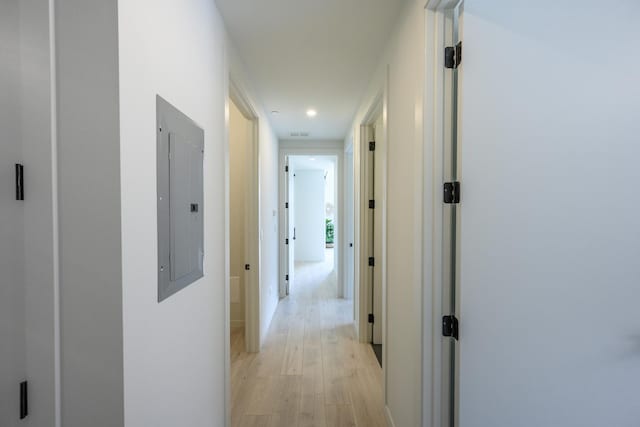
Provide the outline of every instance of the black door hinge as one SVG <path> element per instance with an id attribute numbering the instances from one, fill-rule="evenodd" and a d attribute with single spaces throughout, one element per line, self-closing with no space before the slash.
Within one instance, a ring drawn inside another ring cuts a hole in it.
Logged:
<path id="1" fill-rule="evenodd" d="M 289 240 L 287 237 L 285 240 L 285 244 L 288 245 L 289 244 Z"/>
<path id="2" fill-rule="evenodd" d="M 288 273 L 285 277 L 285 280 L 288 281 L 289 281 L 289 277 Z"/>
<path id="3" fill-rule="evenodd" d="M 20 419 L 25 419 L 28 415 L 28 390 L 27 381 L 20 382 L 20 400 L 19 398 L 20 406 Z"/>
<path id="4" fill-rule="evenodd" d="M 368 265 L 371 266 L 375 266 L 375 258 L 373 257 L 369 257 L 368 260 Z"/>
<path id="5" fill-rule="evenodd" d="M 454 47 L 445 47 L 445 68 L 452 69 L 457 69 L 461 63 L 462 55 L 462 42 L 460 42 Z"/>
<path id="6" fill-rule="evenodd" d="M 287 202 L 285 202 L 285 208 L 289 209 L 287 208 L 289 208 L 289 203 Z"/>
<path id="7" fill-rule="evenodd" d="M 375 318 L 373 313 L 369 313 L 368 316 L 368 323 L 374 324 L 373 323 Z"/>
<path id="8" fill-rule="evenodd" d="M 375 151 L 376 143 L 375 141 L 370 141 L 369 144 L 369 151 Z"/>
<path id="9" fill-rule="evenodd" d="M 460 203 L 460 182 L 456 181 L 457 182 L 448 182 L 444 183 L 444 203 L 449 204 L 455 204 Z"/>
<path id="10" fill-rule="evenodd" d="M 285 172 L 289 172 L 289 167 L 287 166 L 285 166 Z"/>
<path id="11" fill-rule="evenodd" d="M 23 170 L 24 168 L 22 164 L 15 164 L 15 169 L 16 191 L 16 200 L 20 201 L 24 201 L 24 175 Z"/>
<path id="12" fill-rule="evenodd" d="M 250 264 L 245 264 L 245 270 L 248 270 L 246 271 L 250 270 Z"/>
<path id="13" fill-rule="evenodd" d="M 458 320 L 454 315 L 447 315 L 443 316 L 443 320 L 442 333 L 444 337 L 451 337 L 458 340 L 458 335 L 459 331 Z"/>
<path id="14" fill-rule="evenodd" d="M 369 200 L 369 201 L 368 205 L 370 209 L 375 209 L 375 200 Z"/>

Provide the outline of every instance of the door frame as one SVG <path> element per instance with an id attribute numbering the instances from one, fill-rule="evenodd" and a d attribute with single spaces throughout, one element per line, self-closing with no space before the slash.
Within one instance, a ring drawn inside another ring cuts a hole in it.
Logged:
<path id="1" fill-rule="evenodd" d="M 230 74 L 227 104 L 227 132 L 225 152 L 226 176 L 225 195 L 226 203 L 226 259 L 225 263 L 226 305 L 228 311 L 230 303 L 229 299 L 230 289 L 229 247 L 230 243 L 229 228 L 229 193 L 230 189 L 229 168 L 229 152 L 230 148 L 228 116 L 229 107 L 228 103 L 232 101 L 246 119 L 251 122 L 251 140 L 247 146 L 246 161 L 246 175 L 245 212 L 244 224 L 245 232 L 245 263 L 250 265 L 250 269 L 245 272 L 244 280 L 245 296 L 245 343 L 247 352 L 260 352 L 260 278 L 261 264 L 259 230 L 260 207 L 259 202 L 259 178 L 260 174 L 259 155 L 259 118 L 250 101 Z M 230 327 L 230 312 L 226 315 L 228 330 Z"/>
<path id="2" fill-rule="evenodd" d="M 343 180 L 345 189 L 343 201 L 344 205 L 344 241 L 342 246 L 345 252 L 344 257 L 344 269 L 343 274 L 344 298 L 349 299 L 354 299 L 356 291 L 355 284 L 355 262 L 356 264 L 355 251 L 356 236 L 355 229 L 355 217 L 354 204 L 355 198 L 354 154 L 353 133 L 347 139 L 345 143 L 344 154 Z M 355 304 L 353 304 L 353 319 L 355 323 L 357 314 Z"/>
<path id="3" fill-rule="evenodd" d="M 444 395 L 449 391 L 448 379 L 444 371 L 448 366 L 445 360 L 445 342 L 442 336 L 442 321 L 447 283 L 446 276 L 449 268 L 445 266 L 445 254 L 450 251 L 450 243 L 446 238 L 445 228 L 449 223 L 445 215 L 442 199 L 442 188 L 446 180 L 444 163 L 446 159 L 445 147 L 447 135 L 446 124 L 446 117 L 451 114 L 451 107 L 446 101 L 446 87 L 448 83 L 444 65 L 444 48 L 451 43 L 451 21 L 447 15 L 462 4 L 464 0 L 428 0 L 424 9 L 425 17 L 425 75 L 423 117 L 424 122 L 423 179 L 423 199 L 422 238 L 423 244 L 422 275 L 423 290 L 422 395 L 422 427 L 439 427 L 447 425 L 448 398 Z M 462 80 L 462 69 L 458 69 L 459 80 Z M 463 16 L 461 9 L 460 16 L 460 24 Z M 459 401 L 456 397 L 456 410 Z M 456 377 L 459 382 L 459 376 L 457 372 Z"/>
<path id="4" fill-rule="evenodd" d="M 357 326 L 358 338 L 360 342 L 367 343 L 371 341 L 368 319 L 371 281 L 368 272 L 368 252 L 360 248 L 368 248 L 369 244 L 370 221 L 367 195 L 369 190 L 368 179 L 369 179 L 368 144 L 372 136 L 372 127 L 383 110 L 383 95 L 381 91 L 374 99 L 368 109 L 360 125 L 358 146 L 354 150 L 354 154 L 357 150 L 359 159 L 355 160 L 357 171 L 353 174 L 359 177 L 355 193 L 355 215 L 358 233 L 357 239 L 356 256 L 357 272 L 355 281 L 358 285 L 355 295 L 358 307 Z M 384 210 L 384 218 L 386 218 L 386 182 L 382 186 L 385 194 L 385 200 L 375 204 Z M 386 255 L 378 264 L 386 271 Z M 383 133 L 386 139 L 386 120 L 383 116 Z M 386 282 L 386 274 L 383 274 L 383 297 L 386 297 L 384 282 Z M 382 225 L 386 227 L 385 220 Z"/>
<path id="5" fill-rule="evenodd" d="M 368 211 L 367 182 L 368 169 L 365 162 L 368 157 L 370 129 L 378 117 L 382 116 L 382 132 L 384 143 L 381 147 L 376 147 L 376 156 L 381 156 L 381 182 L 375 184 L 381 188 L 381 199 L 376 201 L 376 209 L 381 209 L 381 259 L 376 261 L 376 266 L 380 266 L 381 270 L 382 306 L 382 351 L 383 395 L 385 408 L 388 408 L 387 388 L 388 383 L 387 364 L 388 357 L 387 338 L 387 299 L 388 295 L 387 280 L 387 210 L 388 172 L 388 149 L 389 143 L 388 122 L 389 72 L 387 67 L 385 72 L 383 85 L 367 107 L 366 113 L 359 126 L 358 137 L 354 139 L 355 146 L 353 151 L 354 155 L 354 216 L 356 221 L 355 234 L 356 248 L 354 257 L 355 261 L 354 282 L 357 286 L 354 296 L 357 316 L 356 323 L 356 328 L 359 341 L 368 343 L 370 330 L 367 317 L 369 312 L 366 301 L 370 301 L 370 276 L 366 273 L 368 269 L 368 254 L 360 248 L 368 248 L 367 234 L 370 227 Z"/>
<path id="6" fill-rule="evenodd" d="M 290 284 L 295 275 L 291 270 L 291 254 L 294 249 L 295 242 L 293 236 L 289 236 L 291 218 L 290 216 L 294 208 L 293 204 L 289 206 L 292 190 L 290 183 L 292 177 L 289 164 L 290 162 L 287 154 L 279 153 L 278 180 L 278 204 L 280 208 L 279 223 L 279 256 L 278 287 L 279 299 L 283 299 L 289 295 Z"/>
<path id="7" fill-rule="evenodd" d="M 285 180 L 287 175 L 284 171 L 286 157 L 303 155 L 336 156 L 335 170 L 337 187 L 336 200 L 338 205 L 335 228 L 335 263 L 338 297 L 344 299 L 344 286 L 343 275 L 346 253 L 342 249 L 346 235 L 343 230 L 344 218 L 344 161 L 344 145 L 342 141 L 331 142 L 327 141 L 286 140 L 280 141 L 279 156 L 279 191 L 279 259 L 279 293 L 280 299 L 286 297 L 282 290 L 286 288 L 285 277 L 287 273 L 286 259 L 285 254 L 287 250 L 285 243 L 287 236 L 287 231 L 284 226 L 286 220 L 285 199 Z"/>

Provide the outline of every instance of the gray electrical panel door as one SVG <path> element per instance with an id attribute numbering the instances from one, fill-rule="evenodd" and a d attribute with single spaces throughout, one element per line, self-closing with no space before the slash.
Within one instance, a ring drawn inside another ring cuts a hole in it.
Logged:
<path id="1" fill-rule="evenodd" d="M 157 173 L 158 195 L 158 302 L 163 300 L 187 286 L 203 276 L 203 177 L 204 131 L 185 115 L 159 96 L 157 96 Z"/>

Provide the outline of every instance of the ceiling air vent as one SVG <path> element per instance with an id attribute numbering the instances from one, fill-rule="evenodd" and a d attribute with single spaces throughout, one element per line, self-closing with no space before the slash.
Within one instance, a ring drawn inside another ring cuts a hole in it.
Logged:
<path id="1" fill-rule="evenodd" d="M 303 137 L 308 137 L 309 135 L 309 133 L 307 132 L 300 132 L 300 136 Z"/>
<path id="2" fill-rule="evenodd" d="M 300 136 L 300 133 L 298 132 L 291 132 L 290 135 L 292 137 L 296 137 Z"/>

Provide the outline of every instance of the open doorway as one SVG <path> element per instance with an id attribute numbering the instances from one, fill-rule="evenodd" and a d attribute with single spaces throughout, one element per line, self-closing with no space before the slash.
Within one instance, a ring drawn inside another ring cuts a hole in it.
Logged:
<path id="1" fill-rule="evenodd" d="M 245 212 L 246 208 L 245 197 L 246 191 L 247 147 L 250 141 L 251 125 L 250 121 L 244 117 L 234 102 L 229 102 L 229 165 L 230 189 L 229 193 L 230 259 L 230 320 L 232 340 L 244 340 L 245 332 L 246 295 L 245 262 Z M 245 348 L 244 344 L 238 347 Z"/>
<path id="2" fill-rule="evenodd" d="M 288 243 L 289 249 L 288 253 L 292 260 L 293 274 L 289 273 L 286 293 L 295 292 L 298 287 L 302 288 L 305 284 L 320 283 L 330 276 L 335 290 L 326 290 L 338 296 L 336 266 L 337 190 L 337 160 L 336 156 L 302 155 L 288 157 L 289 176 L 288 185 L 288 225 L 290 232 Z"/>
<path id="3" fill-rule="evenodd" d="M 344 279 L 346 249 L 345 209 L 344 172 L 344 145 L 342 141 L 320 142 L 311 141 L 281 140 L 279 162 L 281 169 L 279 180 L 279 194 L 280 204 L 285 209 L 280 210 L 280 231 L 281 241 L 279 254 L 280 264 L 280 276 L 279 295 L 281 299 L 285 298 L 292 292 L 298 281 L 296 275 L 296 260 L 300 269 L 305 263 L 326 262 L 324 269 L 331 272 L 335 277 L 335 297 L 348 300 L 351 308 L 353 304 L 352 297 L 346 289 L 347 285 Z M 307 221 L 314 221 L 313 231 L 306 231 Z M 310 247 L 306 246 L 310 237 L 314 253 L 309 253 Z M 308 210 L 314 205 L 314 216 L 310 218 Z"/>
<path id="4" fill-rule="evenodd" d="M 384 367 L 385 316 L 386 284 L 386 155 L 387 151 L 384 109 L 384 99 L 382 95 L 372 105 L 360 128 L 359 173 L 359 211 L 357 215 L 359 222 L 359 270 L 358 281 L 359 291 L 358 298 L 359 332 L 360 340 L 371 344 L 380 365 Z"/>
<path id="5" fill-rule="evenodd" d="M 260 348 L 259 326 L 260 288 L 259 278 L 260 266 L 258 184 L 258 126 L 256 114 L 231 80 L 229 98 L 229 179 L 228 186 L 229 208 L 229 291 L 230 347 L 249 352 L 258 352 Z"/>

